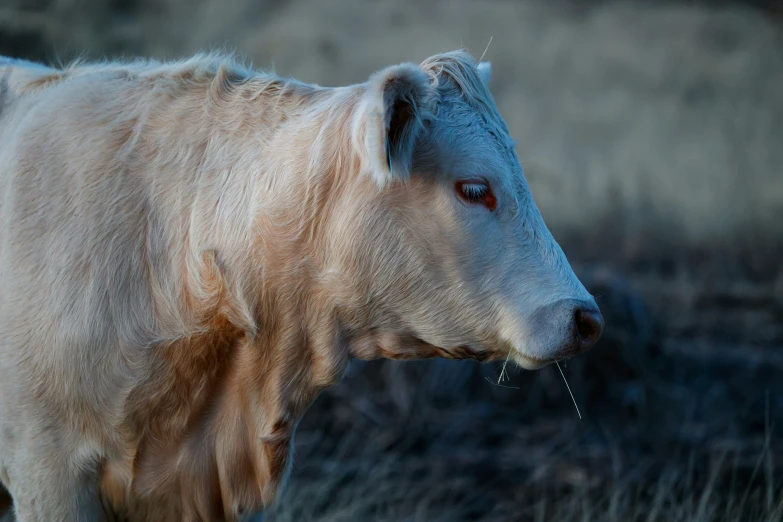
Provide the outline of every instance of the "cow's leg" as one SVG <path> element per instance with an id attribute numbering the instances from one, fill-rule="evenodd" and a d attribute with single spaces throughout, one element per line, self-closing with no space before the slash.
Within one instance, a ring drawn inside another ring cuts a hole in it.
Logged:
<path id="1" fill-rule="evenodd" d="M 14 469 L 9 471 L 10 478 L 9 489 L 13 497 L 13 505 L 17 522 L 103 522 L 107 521 L 99 491 L 98 471 L 94 460 L 81 458 L 79 456 L 60 451 L 60 446 L 57 442 L 38 433 L 34 439 L 29 439 L 15 456 Z"/>
<path id="2" fill-rule="evenodd" d="M 17 522 L 66 522 L 70 521 L 89 522 L 105 522 L 106 518 L 100 498 L 97 482 L 88 476 L 73 476 L 72 472 L 64 472 L 45 468 L 34 471 L 36 476 L 28 475 L 30 480 L 22 481 L 18 487 L 14 487 L 14 506 Z"/>

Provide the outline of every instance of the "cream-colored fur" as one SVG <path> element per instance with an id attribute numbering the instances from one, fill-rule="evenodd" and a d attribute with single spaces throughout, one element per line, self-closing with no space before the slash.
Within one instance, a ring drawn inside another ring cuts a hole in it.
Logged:
<path id="1" fill-rule="evenodd" d="M 557 359 L 555 334 L 534 322 L 535 312 L 562 299 L 591 300 L 545 226 L 531 196 L 506 127 L 487 89 L 490 69 L 460 51 L 382 70 L 364 84 L 328 89 L 249 70 L 220 55 L 206 55 L 175 63 L 138 62 L 79 65 L 60 70 L 0 59 L 0 478 L 13 495 L 18 521 L 103 520 L 232 520 L 272 503 L 289 470 L 291 441 L 297 423 L 319 391 L 339 380 L 350 358 L 476 357 L 481 360 L 511 358 L 530 369 Z M 489 180 L 498 199 L 498 210 L 467 205 L 455 195 L 454 181 L 479 176 Z"/>

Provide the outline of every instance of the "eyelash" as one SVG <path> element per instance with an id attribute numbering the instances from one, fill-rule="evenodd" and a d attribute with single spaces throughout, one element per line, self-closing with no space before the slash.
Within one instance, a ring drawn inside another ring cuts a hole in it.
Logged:
<path id="1" fill-rule="evenodd" d="M 467 180 L 457 182 L 456 187 L 457 192 L 461 199 L 467 203 L 472 204 L 480 204 L 486 207 L 491 211 L 495 210 L 497 205 L 497 201 L 488 183 L 482 180 Z"/>

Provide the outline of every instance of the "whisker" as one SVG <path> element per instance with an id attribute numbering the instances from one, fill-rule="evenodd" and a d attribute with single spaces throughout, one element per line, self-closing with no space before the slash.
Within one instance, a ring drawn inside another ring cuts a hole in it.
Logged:
<path id="1" fill-rule="evenodd" d="M 510 357 L 511 353 L 511 349 L 510 348 L 507 357 L 502 366 L 500 375 L 498 380 L 498 384 L 504 380 L 504 374 L 506 379 L 510 379 L 506 370 Z"/>
<path id="2" fill-rule="evenodd" d="M 491 384 L 495 386 L 496 386 L 509 389 L 514 389 L 518 390 L 520 389 L 519 387 L 511 386 L 504 385 L 492 382 L 488 377 L 485 377 L 486 380 Z"/>
<path id="3" fill-rule="evenodd" d="M 564 374 L 561 367 L 560 368 L 559 362 L 555 361 L 555 363 L 564 381 L 568 391 L 571 396 L 573 402 L 580 420 L 582 419 L 581 414 L 580 412 L 576 401 Z"/>

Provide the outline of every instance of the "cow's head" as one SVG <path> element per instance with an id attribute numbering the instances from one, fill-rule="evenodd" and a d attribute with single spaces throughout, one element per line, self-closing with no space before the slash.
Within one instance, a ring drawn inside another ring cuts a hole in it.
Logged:
<path id="1" fill-rule="evenodd" d="M 418 66 L 406 64 L 381 70 L 366 83 L 352 119 L 353 148 L 359 156 L 360 174 L 343 188 L 328 225 L 332 256 L 331 271 L 342 275 L 344 298 L 341 305 L 355 356 L 364 357 L 416 358 L 435 355 L 489 359 L 510 358 L 529 370 L 582 352 L 595 344 L 603 329 L 603 318 L 594 300 L 574 274 L 564 254 L 545 225 L 525 179 L 509 132 L 488 89 L 490 64 L 477 64 L 467 53 L 457 52 L 434 56 Z"/>

